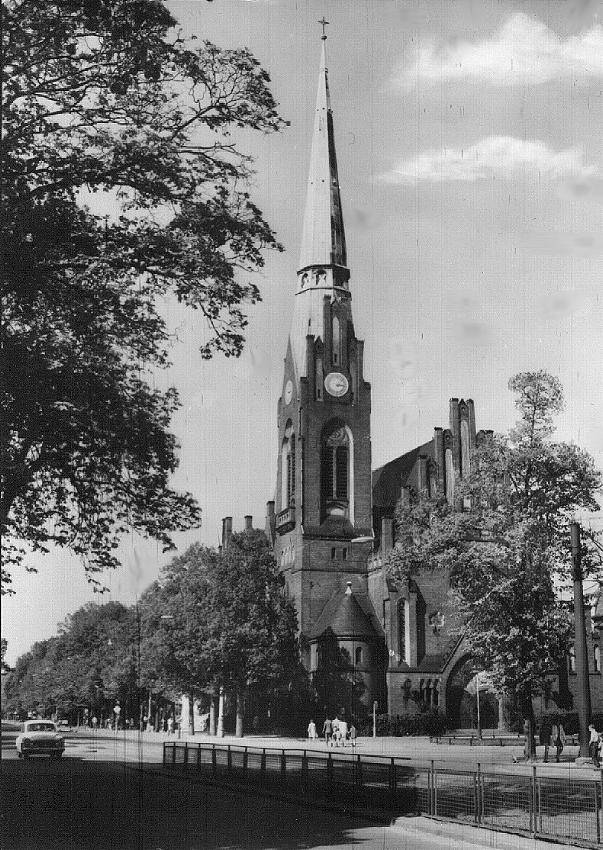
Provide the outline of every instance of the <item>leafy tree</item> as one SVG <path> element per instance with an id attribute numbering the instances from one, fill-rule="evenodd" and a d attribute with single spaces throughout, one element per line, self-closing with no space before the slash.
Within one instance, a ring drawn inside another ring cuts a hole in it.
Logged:
<path id="1" fill-rule="evenodd" d="M 250 688 L 258 692 L 266 692 L 277 687 L 287 690 L 299 682 L 301 675 L 297 637 L 297 619 L 294 606 L 284 598 L 282 591 L 283 581 L 264 533 L 257 530 L 250 530 L 233 536 L 225 552 L 214 563 L 210 578 L 209 606 L 210 610 L 208 650 L 216 681 L 220 685 L 235 692 L 236 704 L 236 736 L 243 736 L 245 696 Z"/>
<path id="2" fill-rule="evenodd" d="M 227 549 L 221 552 L 195 544 L 165 568 L 159 581 L 142 600 L 144 628 L 143 658 L 148 664 L 147 675 L 164 684 L 192 695 L 203 691 L 213 694 L 221 688 L 234 695 L 236 706 L 236 735 L 243 735 L 245 697 L 251 688 L 256 693 L 266 693 L 277 687 L 287 688 L 300 677 L 295 614 L 293 607 L 282 595 L 282 581 L 265 536 L 262 531 L 247 531 L 233 536 Z"/>
<path id="3" fill-rule="evenodd" d="M 525 719 L 533 725 L 532 697 L 543 690 L 567 652 L 571 623 L 570 611 L 560 600 L 560 590 L 572 574 L 568 526 L 576 510 L 599 510 L 595 496 L 602 482 L 592 458 L 573 444 L 553 442 L 553 415 L 562 409 L 563 395 L 559 381 L 543 371 L 518 374 L 508 384 L 515 394 L 520 420 L 507 436 L 496 436 L 481 446 L 472 457 L 470 474 L 456 484 L 456 494 L 463 510 L 436 499 L 428 499 L 416 494 L 399 505 L 397 515 L 398 539 L 389 562 L 390 572 L 399 580 L 425 570 L 439 570 L 449 577 L 452 606 L 458 618 L 452 628 L 463 634 L 478 664 L 488 671 L 499 693 L 510 698 Z M 583 560 L 587 570 L 595 568 L 594 549 L 587 544 Z"/>
<path id="4" fill-rule="evenodd" d="M 132 527 L 170 548 L 172 531 L 199 525 L 199 510 L 190 495 L 173 492 L 168 482 L 177 464 L 175 441 L 167 426 L 178 401 L 175 389 L 162 393 L 153 387 L 153 370 L 167 366 L 170 335 L 160 308 L 173 297 L 203 316 L 202 356 L 218 351 L 237 356 L 243 344 L 244 305 L 259 300 L 259 291 L 246 276 L 263 265 L 263 247 L 278 247 L 271 230 L 245 190 L 252 162 L 235 141 L 234 131 L 272 132 L 282 127 L 264 70 L 247 50 L 222 50 L 209 42 L 186 44 L 176 31 L 174 19 L 161 0 L 7 0 L 3 4 L 3 139 L 2 244 L 3 280 L 2 501 L 0 519 L 4 541 L 3 591 L 8 589 L 11 565 L 22 562 L 28 547 L 45 552 L 50 544 L 66 546 L 82 557 L 91 581 L 98 570 L 116 565 L 115 549 L 124 530 Z M 104 219 L 93 211 L 94 194 L 119 206 L 119 214 Z"/>
<path id="5" fill-rule="evenodd" d="M 209 575 L 212 563 L 219 557 L 216 551 L 194 543 L 183 555 L 172 560 L 163 570 L 159 581 L 153 583 L 142 596 L 139 605 L 142 635 L 141 654 L 141 669 L 142 683 L 153 693 L 184 693 L 188 695 L 191 716 L 194 698 L 211 687 L 211 679 L 207 649 L 208 631 L 207 627 L 208 609 Z"/>
<path id="6" fill-rule="evenodd" d="M 59 628 L 59 634 L 47 640 L 34 644 L 31 650 L 17 660 L 14 671 L 9 674 L 6 688 L 7 704 L 11 710 L 21 712 L 34 711 L 42 715 L 53 713 L 74 718 L 80 716 L 84 707 L 99 715 L 103 713 L 109 715 L 117 698 L 121 702 L 125 716 L 137 716 L 140 697 L 137 652 L 135 611 L 118 603 L 111 602 L 104 605 L 88 604 L 66 618 Z"/>
<path id="7" fill-rule="evenodd" d="M 5 661 L 5 656 L 7 651 L 8 645 L 7 639 L 1 637 L 1 666 L 2 672 L 9 671 L 10 669 L 9 665 Z"/>

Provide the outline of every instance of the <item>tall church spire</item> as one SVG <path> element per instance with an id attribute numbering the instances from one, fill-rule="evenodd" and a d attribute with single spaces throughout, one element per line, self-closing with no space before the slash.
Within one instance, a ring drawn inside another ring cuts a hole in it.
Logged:
<path id="1" fill-rule="evenodd" d="M 346 266 L 346 247 L 338 177 L 333 124 L 326 63 L 326 36 L 323 35 L 321 61 L 318 84 L 310 165 L 299 265 L 300 270 L 312 266 Z"/>
<path id="2" fill-rule="evenodd" d="M 299 378 L 307 376 L 306 343 L 308 335 L 326 342 L 326 333 L 324 299 L 349 301 L 350 297 L 345 238 L 338 177 L 333 124 L 326 63 L 326 37 L 323 32 L 322 46 L 309 174 L 294 311 L 291 326 L 290 340 L 296 375 Z M 351 305 L 347 309 L 351 321 Z"/>

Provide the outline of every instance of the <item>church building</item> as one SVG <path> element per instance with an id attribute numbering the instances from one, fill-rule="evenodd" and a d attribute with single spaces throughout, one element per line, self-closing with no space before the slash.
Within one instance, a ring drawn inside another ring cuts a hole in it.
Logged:
<path id="1" fill-rule="evenodd" d="M 379 712 L 398 715 L 436 707 L 446 712 L 450 726 L 470 725 L 465 694 L 475 672 L 462 639 L 450 635 L 446 581 L 442 575 L 425 575 L 397 585 L 385 574 L 384 559 L 394 543 L 394 514 L 397 502 L 410 491 L 444 495 L 448 502 L 455 503 L 455 483 L 470 471 L 472 449 L 493 432 L 477 430 L 473 400 L 451 399 L 447 427 L 436 427 L 430 440 L 373 471 L 371 465 L 371 387 L 364 375 L 363 342 L 355 334 L 352 304 L 353 277 L 348 264 L 325 49 L 323 36 L 307 192 L 294 303 L 277 414 L 278 464 L 274 501 L 267 502 L 266 531 L 284 579 L 285 592 L 297 607 L 304 665 L 311 674 L 317 671 L 326 640 L 335 641 L 366 685 L 364 700 L 368 708 L 377 700 Z M 482 703 L 484 728 L 499 725 L 499 709 L 493 694 Z"/>

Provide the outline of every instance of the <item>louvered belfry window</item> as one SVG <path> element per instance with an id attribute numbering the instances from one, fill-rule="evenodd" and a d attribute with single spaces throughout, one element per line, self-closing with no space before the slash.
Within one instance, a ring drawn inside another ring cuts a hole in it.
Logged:
<path id="1" fill-rule="evenodd" d="M 337 501 L 343 505 L 347 506 L 349 499 L 349 439 L 345 427 L 337 427 L 323 439 L 321 458 L 321 485 L 324 510 L 329 513 L 329 505 Z"/>

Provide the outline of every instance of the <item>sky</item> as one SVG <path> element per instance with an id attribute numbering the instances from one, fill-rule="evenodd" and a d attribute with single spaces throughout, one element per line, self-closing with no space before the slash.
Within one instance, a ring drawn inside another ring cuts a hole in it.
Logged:
<path id="1" fill-rule="evenodd" d="M 203 333 L 198 317 L 167 303 L 165 309 L 177 339 L 163 385 L 177 387 L 183 404 L 172 423 L 180 445 L 180 465 L 172 483 L 195 494 L 203 511 L 202 529 L 175 537 L 180 552 L 194 540 L 217 546 L 222 516 L 233 516 L 236 531 L 247 513 L 262 527 L 266 501 L 273 497 L 276 468 L 276 410 L 295 287 L 320 51 L 320 17 L 329 20 L 327 54 L 356 332 L 366 345 L 365 370 L 372 385 L 372 444 L 374 468 L 429 439 L 435 426 L 446 426 L 449 397 L 474 398 L 478 428 L 506 431 L 517 418 L 507 380 L 517 372 L 543 368 L 561 378 L 567 405 L 557 420 L 557 438 L 580 444 L 603 469 L 603 312 L 600 269 L 603 250 L 603 31 L 600 4 L 572 0 L 539 2 L 495 0 L 416 0 L 172 0 L 167 4 L 181 23 L 184 34 L 205 37 L 224 47 L 248 46 L 270 74 L 273 93 L 290 125 L 278 135 L 244 137 L 243 143 L 256 159 L 251 194 L 277 233 L 285 252 L 267 254 L 265 269 L 254 277 L 264 301 L 250 308 L 246 350 L 239 360 L 201 360 L 198 349 Z M 7 639 L 9 664 L 38 640 L 54 635 L 57 623 L 87 601 L 134 601 L 171 557 L 132 533 L 121 546 L 123 567 L 102 576 L 109 592 L 94 595 L 77 560 L 60 550 L 32 559 L 39 571 L 14 575 L 14 596 L 2 599 L 2 633 Z M 597 517 L 583 519 L 595 529 L 603 526 Z"/>

